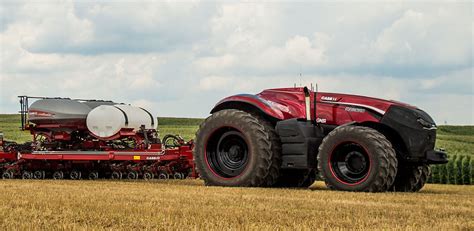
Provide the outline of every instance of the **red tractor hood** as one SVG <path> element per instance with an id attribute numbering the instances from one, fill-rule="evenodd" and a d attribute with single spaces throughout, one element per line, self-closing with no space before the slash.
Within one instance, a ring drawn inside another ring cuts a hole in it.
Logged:
<path id="1" fill-rule="evenodd" d="M 416 109 L 416 107 L 403 103 L 391 100 L 387 100 L 363 96 L 345 94 L 321 92 L 317 92 L 317 119 L 332 124 L 341 124 L 345 122 L 358 121 L 378 121 L 392 105 L 396 105 L 404 107 Z M 247 94 L 234 95 L 221 100 L 211 112 L 217 111 L 227 107 L 226 105 L 239 103 L 243 103 L 251 105 L 259 109 L 268 115 L 277 119 L 282 120 L 294 118 L 306 118 L 305 99 L 304 88 L 280 88 L 265 90 L 255 95 Z M 314 118 L 314 95 L 311 90 L 311 117 Z M 362 112 L 362 110 L 370 112 L 373 116 L 370 118 L 361 118 L 362 114 L 368 113 L 352 113 L 355 112 Z"/>

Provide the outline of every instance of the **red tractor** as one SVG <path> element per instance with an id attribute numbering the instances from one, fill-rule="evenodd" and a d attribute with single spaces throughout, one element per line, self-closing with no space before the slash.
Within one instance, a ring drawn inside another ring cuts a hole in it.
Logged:
<path id="1" fill-rule="evenodd" d="M 207 185 L 225 186 L 274 187 L 307 187 L 313 184 L 319 175 L 330 189 L 350 191 L 380 192 L 389 191 L 417 192 L 422 188 L 430 174 L 430 164 L 447 164 L 447 153 L 435 149 L 436 125 L 432 118 L 425 112 L 413 106 L 399 102 L 354 95 L 316 92 L 306 88 L 286 88 L 265 90 L 257 95 L 243 94 L 231 96 L 222 100 L 212 109 L 211 114 L 200 126 L 197 134 L 194 152 L 195 164 L 200 175 Z"/>

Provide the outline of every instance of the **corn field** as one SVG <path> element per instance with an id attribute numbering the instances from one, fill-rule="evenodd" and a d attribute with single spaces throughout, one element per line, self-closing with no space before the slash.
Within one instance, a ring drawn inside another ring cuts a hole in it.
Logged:
<path id="1" fill-rule="evenodd" d="M 448 164 L 442 165 L 431 165 L 431 176 L 428 183 L 448 184 L 465 185 L 472 185 L 474 182 L 474 159 L 472 155 L 450 155 Z"/>

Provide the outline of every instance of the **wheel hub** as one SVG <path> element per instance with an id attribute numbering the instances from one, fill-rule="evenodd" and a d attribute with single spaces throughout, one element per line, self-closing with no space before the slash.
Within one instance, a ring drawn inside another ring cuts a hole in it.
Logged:
<path id="1" fill-rule="evenodd" d="M 346 164 L 349 170 L 354 173 L 360 173 L 364 170 L 366 166 L 366 162 L 365 158 L 362 153 L 355 151 L 353 151 L 348 154 L 345 159 Z"/>
<path id="2" fill-rule="evenodd" d="M 249 149 L 246 140 L 240 132 L 232 128 L 222 128 L 215 132 L 209 139 L 206 149 L 207 160 L 212 170 L 218 175 L 225 178 L 231 178 L 241 175 L 248 163 L 249 155 Z"/>
<path id="3" fill-rule="evenodd" d="M 233 145 L 229 150 L 229 156 L 230 160 L 234 161 L 235 162 L 239 161 L 243 155 L 241 147 L 237 145 Z"/>
<path id="4" fill-rule="evenodd" d="M 368 154 L 364 148 L 360 145 L 356 143 L 352 142 L 347 142 L 336 146 L 331 155 L 330 162 L 331 167 L 336 177 L 341 181 L 345 183 L 352 184 L 360 183 L 365 179 L 369 172 L 370 168 L 370 160 Z"/>

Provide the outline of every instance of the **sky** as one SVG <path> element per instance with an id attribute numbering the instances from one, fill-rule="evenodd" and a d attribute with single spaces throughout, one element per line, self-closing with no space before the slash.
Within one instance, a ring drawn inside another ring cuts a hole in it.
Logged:
<path id="1" fill-rule="evenodd" d="M 376 1 L 270 2 L 252 1 L 248 2 L 164 1 L 75 1 L 69 0 L 24 2 L 9 0 L 0 2 L 0 113 L 15 113 L 19 110 L 18 95 L 53 96 L 76 98 L 105 99 L 145 107 L 158 116 L 189 117 L 206 117 L 215 103 L 226 96 L 242 93 L 257 93 L 264 89 L 317 83 L 320 91 L 358 94 L 400 101 L 415 105 L 431 114 L 438 124 L 474 124 L 474 89 L 473 66 L 474 40 L 473 3 L 450 1 L 433 2 L 403 1 Z"/>

